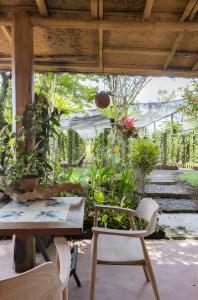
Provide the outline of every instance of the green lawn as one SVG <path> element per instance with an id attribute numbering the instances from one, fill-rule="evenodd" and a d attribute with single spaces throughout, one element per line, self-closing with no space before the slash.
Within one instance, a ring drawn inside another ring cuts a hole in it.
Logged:
<path id="1" fill-rule="evenodd" d="M 179 178 L 184 181 L 188 183 L 193 186 L 197 186 L 198 188 L 198 172 L 196 171 L 189 171 L 191 172 L 186 172 L 180 175 Z"/>
<path id="2" fill-rule="evenodd" d="M 89 167 L 74 167 L 73 170 L 71 177 L 71 182 L 75 182 L 74 183 L 78 182 L 82 182 L 82 179 L 84 179 L 84 175 L 89 169 Z"/>

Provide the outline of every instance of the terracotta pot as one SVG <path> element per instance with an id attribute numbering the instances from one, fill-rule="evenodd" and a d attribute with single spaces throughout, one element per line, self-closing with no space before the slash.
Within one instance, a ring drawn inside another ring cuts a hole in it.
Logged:
<path id="1" fill-rule="evenodd" d="M 39 178 L 35 176 L 33 177 L 28 176 L 23 178 L 22 177 L 21 183 L 21 187 L 24 192 L 31 192 L 35 189 L 38 184 Z"/>
<path id="2" fill-rule="evenodd" d="M 110 97 L 108 93 L 102 92 L 95 95 L 95 103 L 98 108 L 107 108 L 109 106 L 110 102 Z"/>

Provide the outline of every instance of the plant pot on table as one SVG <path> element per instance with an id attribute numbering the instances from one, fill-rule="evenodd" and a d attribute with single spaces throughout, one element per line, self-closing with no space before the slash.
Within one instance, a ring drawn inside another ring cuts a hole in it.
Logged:
<path id="1" fill-rule="evenodd" d="M 39 179 L 39 177 L 35 175 L 36 176 L 27 175 L 29 176 L 24 176 L 21 180 L 21 189 L 25 192 L 31 192 L 37 187 Z"/>

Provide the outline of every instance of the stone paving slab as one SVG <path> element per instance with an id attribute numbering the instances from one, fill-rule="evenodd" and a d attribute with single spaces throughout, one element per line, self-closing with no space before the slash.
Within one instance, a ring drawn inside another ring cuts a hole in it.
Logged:
<path id="1" fill-rule="evenodd" d="M 175 173 L 175 169 L 174 171 L 170 170 L 153 170 L 155 171 L 151 172 L 149 179 L 150 179 L 150 184 L 165 184 L 170 185 L 175 183 L 175 178 L 174 180 Z"/>
<path id="2" fill-rule="evenodd" d="M 176 212 L 180 213 L 181 212 L 186 213 L 184 212 L 188 213 L 192 212 L 193 213 L 197 212 L 198 214 L 198 200 L 182 199 L 164 198 L 155 198 L 155 202 L 156 200 L 159 205 L 160 209 L 160 211 L 165 212 L 173 213 Z"/>
<path id="3" fill-rule="evenodd" d="M 179 184 L 171 185 L 165 185 L 151 184 L 147 184 L 145 188 L 145 195 L 149 197 L 153 197 L 172 198 L 190 199 L 191 197 L 191 191 L 189 187 L 187 186 L 183 186 Z"/>
<path id="4" fill-rule="evenodd" d="M 170 238 L 180 239 L 185 238 L 191 238 L 198 239 L 198 213 L 181 213 L 173 214 L 164 213 L 160 215 L 159 216 L 158 224 L 161 226 L 165 227 L 164 231 L 165 231 L 167 237 Z"/>

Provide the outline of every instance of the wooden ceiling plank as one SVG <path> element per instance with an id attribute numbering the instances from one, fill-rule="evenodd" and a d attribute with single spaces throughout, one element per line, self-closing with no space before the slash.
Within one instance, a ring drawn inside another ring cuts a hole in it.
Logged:
<path id="1" fill-rule="evenodd" d="M 91 15 L 92 19 L 98 19 L 98 1 L 100 0 L 90 0 L 91 10 Z"/>
<path id="2" fill-rule="evenodd" d="M 37 5 L 41 16 L 46 17 L 49 15 L 48 12 L 46 5 L 45 0 L 36 0 Z"/>
<path id="3" fill-rule="evenodd" d="M 148 20 L 151 14 L 152 9 L 154 2 L 154 0 L 146 0 L 145 8 L 144 11 L 142 19 L 142 21 Z"/>
<path id="4" fill-rule="evenodd" d="M 9 42 L 10 44 L 11 42 L 11 32 L 10 28 L 9 28 L 6 26 L 1 26 L 1 31 L 2 31 L 4 35 L 7 39 Z"/>
<path id="5" fill-rule="evenodd" d="M 130 48 L 126 49 L 117 47 L 106 47 L 103 49 L 103 53 L 106 54 L 128 55 L 139 55 L 158 56 L 166 56 L 168 55 L 170 51 L 168 50 L 157 49 L 139 48 Z M 175 53 L 175 56 L 180 57 L 192 57 L 196 58 L 198 57 L 198 53 L 195 51 L 177 51 L 179 52 Z"/>
<path id="6" fill-rule="evenodd" d="M 185 33 L 181 32 L 179 33 L 178 33 L 169 54 L 165 60 L 163 67 L 163 70 L 167 70 L 166 69 L 171 61 L 174 55 L 177 50 L 178 47 L 184 36 L 184 34 Z M 189 0 L 189 1 L 179 21 L 181 23 L 185 21 L 186 19 L 190 14 L 196 4 L 197 0 Z"/>
<path id="7" fill-rule="evenodd" d="M 194 18 L 198 10 L 198 0 L 194 7 L 190 15 L 189 19 L 191 22 Z"/>

